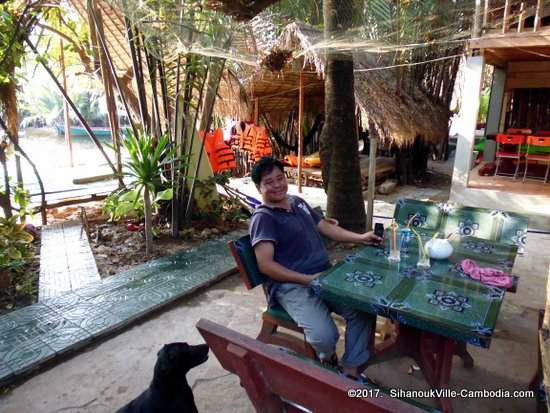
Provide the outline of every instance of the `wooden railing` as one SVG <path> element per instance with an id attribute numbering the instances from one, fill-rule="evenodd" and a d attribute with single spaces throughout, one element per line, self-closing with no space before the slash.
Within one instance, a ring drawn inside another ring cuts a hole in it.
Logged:
<path id="1" fill-rule="evenodd" d="M 474 22 L 473 37 L 479 37 L 485 34 L 508 33 L 520 33 L 535 32 L 550 29 L 550 0 L 476 0 L 476 6 L 474 18 Z"/>

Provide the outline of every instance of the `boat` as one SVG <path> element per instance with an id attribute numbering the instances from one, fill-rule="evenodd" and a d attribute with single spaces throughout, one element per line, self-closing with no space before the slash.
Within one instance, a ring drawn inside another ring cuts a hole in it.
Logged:
<path id="1" fill-rule="evenodd" d="M 111 139 L 111 129 L 107 127 L 91 127 L 92 132 L 94 133 L 97 138 L 105 140 Z M 71 126 L 70 129 L 71 137 L 76 138 L 88 137 L 88 133 L 84 127 Z M 65 126 L 60 124 L 56 124 L 55 127 L 56 131 L 59 136 L 64 136 L 65 132 Z M 127 134 L 128 128 L 120 128 L 125 136 Z"/>

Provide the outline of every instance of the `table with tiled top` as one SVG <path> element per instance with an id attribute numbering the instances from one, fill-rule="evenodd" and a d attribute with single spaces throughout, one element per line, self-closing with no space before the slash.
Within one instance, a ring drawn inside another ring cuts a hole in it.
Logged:
<path id="1" fill-rule="evenodd" d="M 485 285 L 468 277 L 461 269 L 460 262 L 467 257 L 483 267 L 490 266 L 510 274 L 517 251 L 517 246 L 473 237 L 456 238 L 452 240 L 454 251 L 452 256 L 445 260 L 431 260 L 431 267 L 427 269 L 417 268 L 418 244 L 414 235 L 410 242 L 408 253 L 401 255 L 401 262 L 389 262 L 389 236 L 386 234 L 384 247 L 364 247 L 325 272 L 319 279 L 322 296 L 327 300 L 341 302 L 360 310 L 390 318 L 398 322 L 399 332 L 397 342 L 387 343 L 377 349 L 376 354 L 381 356 L 389 347 L 393 350 L 400 343 L 400 350 L 416 359 L 432 388 L 448 388 L 452 356 L 460 342 L 485 347 L 489 346 L 505 293 L 504 289 Z M 439 400 L 445 412 L 453 411 L 450 400 Z M 431 234 L 430 230 L 421 230 L 425 234 Z"/>

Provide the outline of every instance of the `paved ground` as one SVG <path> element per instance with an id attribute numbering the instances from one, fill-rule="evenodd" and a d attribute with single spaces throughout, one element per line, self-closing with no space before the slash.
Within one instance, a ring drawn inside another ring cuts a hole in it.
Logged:
<path id="1" fill-rule="evenodd" d="M 97 341 L 101 336 L 120 331 L 136 320 L 153 311 L 188 295 L 202 286 L 209 285 L 221 279 L 229 272 L 235 272 L 235 263 L 226 246 L 227 240 L 242 236 L 242 231 L 204 242 L 195 247 L 139 265 L 116 275 L 39 302 L 0 317 L 0 385 L 9 384 L 48 362 L 58 362 L 60 357 Z M 60 247 L 56 251 L 50 251 L 52 260 L 61 253 L 61 262 L 68 253 Z M 67 273 L 58 273 L 59 278 L 68 278 Z"/>
<path id="2" fill-rule="evenodd" d="M 58 296 L 68 291 L 75 290 L 88 284 L 100 282 L 101 278 L 85 232 L 79 222 L 67 222 L 62 224 L 49 225 L 42 228 L 41 237 L 39 296 L 40 301 Z"/>

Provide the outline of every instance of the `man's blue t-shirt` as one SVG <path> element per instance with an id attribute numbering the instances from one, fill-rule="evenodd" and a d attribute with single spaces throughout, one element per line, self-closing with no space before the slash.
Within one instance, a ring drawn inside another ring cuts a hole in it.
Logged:
<path id="1" fill-rule="evenodd" d="M 290 269 L 305 274 L 311 275 L 326 270 L 330 265 L 329 257 L 318 229 L 317 225 L 323 217 L 315 211 L 302 199 L 296 196 L 289 196 L 290 212 L 283 208 L 269 206 L 262 204 L 257 208 L 252 217 L 249 230 L 253 247 L 261 241 L 274 241 L 274 261 Z M 268 305 L 275 304 L 275 291 L 282 284 L 268 277 L 267 285 L 268 297 Z"/>

